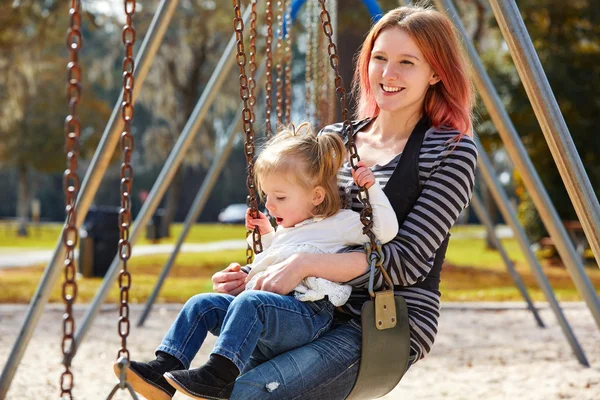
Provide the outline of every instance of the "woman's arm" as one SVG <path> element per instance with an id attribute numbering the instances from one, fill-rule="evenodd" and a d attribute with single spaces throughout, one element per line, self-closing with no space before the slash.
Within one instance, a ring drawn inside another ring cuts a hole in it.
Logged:
<path id="1" fill-rule="evenodd" d="M 294 255 L 282 262 L 268 267 L 259 277 L 252 289 L 268 291 L 281 294 L 286 294 L 290 292 L 306 277 L 317 277 L 329 280 L 335 282 L 343 282 L 351 280 L 365 273 L 368 267 L 368 264 L 364 253 L 354 252 L 356 253 L 316 254 L 302 253 Z"/>
<path id="2" fill-rule="evenodd" d="M 474 176 L 477 160 L 477 149 L 472 139 L 465 137 L 459 142 L 448 145 L 444 143 L 453 133 L 448 136 L 438 134 L 436 138 L 440 143 L 437 157 L 431 158 L 435 149 L 428 149 L 426 160 L 420 159 L 420 172 L 427 175 L 422 191 L 413 208 L 401 225 L 398 233 L 394 240 L 383 246 L 385 258 L 384 265 L 395 285 L 409 286 L 425 279 L 433 265 L 435 254 L 447 236 L 450 229 L 456 221 L 461 211 L 469 204 L 474 184 Z M 347 283 L 357 287 L 365 287 L 368 283 L 369 275 L 367 273 Z M 381 274 L 376 270 L 376 288 L 383 283 Z"/>

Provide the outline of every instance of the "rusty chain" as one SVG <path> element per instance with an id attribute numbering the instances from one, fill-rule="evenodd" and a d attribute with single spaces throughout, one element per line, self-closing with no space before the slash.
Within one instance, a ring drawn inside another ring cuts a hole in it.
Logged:
<path id="1" fill-rule="evenodd" d="M 254 219 L 258 217 L 258 209 L 256 188 L 254 178 L 254 147 L 255 139 L 249 98 L 250 94 L 246 72 L 246 66 L 247 58 L 244 49 L 243 35 L 244 23 L 241 14 L 240 0 L 232 0 L 234 11 L 234 17 L 233 24 L 237 43 L 237 48 L 236 61 L 239 67 L 239 71 L 240 97 L 243 102 L 243 108 L 242 113 L 245 136 L 245 141 L 244 150 L 248 167 L 247 176 L 247 186 L 249 194 L 247 197 L 247 204 Z M 247 263 L 252 263 L 252 249 L 256 255 L 262 251 L 262 245 L 258 226 L 252 231 L 253 239 L 253 249 L 247 248 L 246 257 Z"/>
<path id="2" fill-rule="evenodd" d="M 265 86 L 266 104 L 265 108 L 266 118 L 266 125 L 265 135 L 268 140 L 272 135 L 272 120 L 271 122 L 272 104 L 271 98 L 272 90 L 272 69 L 273 57 L 272 52 L 273 34 L 272 25 L 273 21 L 272 14 L 272 3 L 270 0 L 266 2 L 266 14 L 265 21 L 267 29 L 266 40 L 265 55 L 266 59 Z"/>
<path id="3" fill-rule="evenodd" d="M 325 4 L 325 0 L 318 0 L 321 6 L 321 10 L 320 17 L 323 31 L 328 41 L 328 45 L 327 49 L 329 57 L 330 64 L 335 73 L 335 84 L 336 88 L 335 92 L 339 99 L 343 121 L 342 131 L 347 135 L 350 155 L 350 163 L 352 168 L 356 169 L 356 165 L 360 160 L 354 138 L 353 127 L 350 120 L 347 105 L 346 93 L 342 79 L 339 72 L 339 58 L 337 54 L 337 48 L 332 38 L 333 30 L 331 23 L 331 18 Z M 372 208 L 368 193 L 364 187 L 360 187 L 359 201 L 363 204 L 363 208 L 360 213 L 360 218 L 363 225 L 363 233 L 369 237 L 370 241 L 368 248 L 367 257 L 370 262 L 374 260 L 377 267 L 387 276 L 382 265 L 383 255 L 381 244 L 377 239 L 372 230 L 373 224 Z M 389 278 L 385 280 L 390 284 Z"/>
<path id="4" fill-rule="evenodd" d="M 71 0 L 69 9 L 70 21 L 70 26 L 67 31 L 66 43 L 69 50 L 70 60 L 67 65 L 67 97 L 69 113 L 64 122 L 65 142 L 65 147 L 67 163 L 63 178 L 63 189 L 65 197 L 65 207 L 66 217 L 62 238 L 62 242 L 65 249 L 64 280 L 62 287 L 62 297 L 66 307 L 63 317 L 63 326 L 62 349 L 64 370 L 60 376 L 61 398 L 72 399 L 73 377 L 71 369 L 71 362 L 75 352 L 73 305 L 76 299 L 78 290 L 76 278 L 75 250 L 78 240 L 76 205 L 76 201 L 80 186 L 80 181 L 77 170 L 79 151 L 79 141 L 81 126 L 77 108 L 81 97 L 81 68 L 79 62 L 79 52 L 82 46 L 81 17 L 81 0 Z"/>
<path id="5" fill-rule="evenodd" d="M 285 14 L 285 34 L 284 38 L 285 43 L 285 47 L 284 51 L 285 55 L 284 63 L 285 67 L 284 69 L 285 79 L 285 106 L 284 123 L 291 124 L 291 111 L 292 89 L 292 29 L 291 6 L 288 0 L 286 0 L 285 7 L 287 11 Z"/>
<path id="6" fill-rule="evenodd" d="M 129 241 L 130 227 L 132 222 L 131 203 L 131 194 L 133 175 L 133 170 L 131 166 L 131 158 L 134 145 L 134 140 L 130 130 L 134 115 L 133 93 L 134 83 L 134 67 L 133 48 L 135 44 L 136 34 L 132 21 L 136 6 L 136 0 L 124 0 L 124 8 L 126 16 L 126 22 L 122 32 L 122 42 L 125 48 L 125 55 L 122 66 L 123 74 L 123 100 L 121 106 L 121 115 L 124 125 L 120 140 L 122 155 L 120 190 L 121 207 L 119 213 L 119 221 L 120 239 L 118 245 L 118 253 L 122 263 L 122 268 L 119 275 L 120 301 L 118 328 L 118 332 L 121 338 L 121 347 L 118 352 L 117 359 L 124 356 L 128 361 L 130 358 L 126 343 L 130 328 L 129 313 L 129 292 L 131 285 L 131 276 L 127 269 L 127 262 L 131 256 L 131 245 Z"/>
<path id="7" fill-rule="evenodd" d="M 252 118 L 252 123 L 255 123 L 255 114 L 254 110 L 256 102 L 255 94 L 256 86 L 256 82 L 255 77 L 257 68 L 256 63 L 256 38 L 257 34 L 256 30 L 257 18 L 257 13 L 256 9 L 257 5 L 257 0 L 251 0 L 250 32 L 249 37 L 250 46 L 249 47 L 249 70 L 250 72 L 248 81 L 249 89 L 249 102 Z"/>

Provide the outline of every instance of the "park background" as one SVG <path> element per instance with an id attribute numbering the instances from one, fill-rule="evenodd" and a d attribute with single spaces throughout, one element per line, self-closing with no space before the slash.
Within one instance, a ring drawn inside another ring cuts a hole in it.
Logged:
<path id="1" fill-rule="evenodd" d="M 0 259 L 20 259 L 26 254 L 50 252 L 56 245 L 64 216 L 63 176 L 65 162 L 63 121 L 68 111 L 65 86 L 68 54 L 64 35 L 69 22 L 64 3 L 54 0 L 0 0 Z M 229 1 L 191 0 L 181 2 L 136 103 L 133 130 L 135 141 L 132 209 L 135 217 L 210 77 L 232 33 L 232 9 Z M 518 6 L 596 194 L 600 193 L 600 95 L 600 3 L 596 0 L 518 0 Z M 577 219 L 487 0 L 458 0 L 456 6 L 496 88 L 562 220 Z M 84 176 L 119 93 L 123 53 L 120 30 L 123 23 L 121 3 L 107 0 L 84 0 L 84 45 L 80 56 L 83 72 L 83 98 L 79 108 L 82 122 L 81 155 L 78 174 Z M 469 209 L 464 212 L 453 232 L 442 277 L 442 302 L 502 301 L 510 307 L 523 301 L 499 255 L 487 238 L 486 232 Z M 175 243 L 183 221 L 233 118 L 238 116 L 240 103 L 237 72 L 232 71 L 161 204 L 161 226 L 168 228 L 169 236 L 156 240 L 142 238 L 137 243 L 144 248 Z M 242 243 L 246 231 L 241 225 L 224 225 L 217 222 L 219 211 L 231 204 L 246 202 L 244 143 L 238 141 L 203 211 L 185 244 L 237 240 Z M 519 175 L 515 170 L 481 101 L 475 110 L 475 130 L 491 160 L 534 246 L 547 235 Z M 181 303 L 195 293 L 211 290 L 210 276 L 232 261 L 244 262 L 243 244 L 237 248 L 206 252 L 187 251 L 180 255 L 158 298 L 158 303 Z M 372 21 L 361 0 L 339 0 L 338 52 L 341 58 L 341 73 L 348 90 L 353 72 L 353 58 Z M 0 268 L 0 304 L 26 304 L 31 300 L 47 261 L 13 269 L 9 261 Z M 497 232 L 536 304 L 545 299 L 516 242 L 502 220 L 480 178 L 475 189 L 484 198 L 488 211 L 499 225 Z M 167 251 L 136 256 L 136 246 L 129 266 L 134 280 L 129 300 L 134 303 L 144 303 L 169 255 Z M 294 26 L 292 121 L 304 117 L 305 29 L 301 12 Z M 582 301 L 567 272 L 551 246 L 536 252 L 560 302 Z M 97 207 L 119 207 L 120 154 L 118 150 L 93 202 Z M 138 1 L 134 21 L 139 46 L 158 4 L 158 0 Z M 584 306 L 568 313 L 570 318 L 578 314 L 583 321 L 574 323 L 588 349 L 598 335 Z M 77 303 L 89 303 L 100 284 L 102 277 L 80 277 Z M 486 327 L 493 340 L 501 334 L 493 330 L 494 323 L 517 329 L 532 322 L 530 316 L 504 321 L 500 315 Z M 565 398 L 590 399 L 600 392 L 600 380 L 593 376 L 574 384 L 592 387 Z M 583 254 L 587 273 L 600 294 L 600 272 L 589 249 Z M 521 355 L 492 353 L 501 364 L 519 361 L 520 357 L 534 365 L 523 344 Z M 576 362 L 565 345 L 548 359 L 563 358 Z M 384 11 L 400 4 L 397 0 L 379 0 Z M 21 319 L 10 312 L 0 319 L 18 325 Z M 436 348 L 441 354 L 451 346 L 443 336 Z M 449 389 L 450 395 L 430 398 L 472 398 Z M 460 355 L 457 362 L 467 369 L 475 362 Z M 49 301 L 61 302 L 60 281 Z M 115 304 L 119 297 L 116 283 L 107 300 Z M 7 328 L 6 346 L 11 346 L 15 331 Z M 449 371 L 441 362 L 432 378 Z M 464 317 L 471 323 L 485 319 L 478 314 Z M 589 356 L 593 365 L 600 360 L 597 349 Z M 494 398 L 494 383 L 488 382 L 488 398 Z M 510 372 L 506 369 L 492 376 L 509 378 Z M 539 398 L 562 398 L 553 392 L 544 397 L 543 391 Z M 461 321 L 461 315 L 451 314 L 452 322 Z M 60 324 L 56 308 L 56 331 Z M 466 371 L 458 367 L 455 376 Z M 453 332 L 457 339 L 464 331 Z M 39 216 L 31 211 L 39 206 Z M 486 379 L 481 372 L 475 379 Z M 166 307 L 171 318 L 174 310 Z"/>

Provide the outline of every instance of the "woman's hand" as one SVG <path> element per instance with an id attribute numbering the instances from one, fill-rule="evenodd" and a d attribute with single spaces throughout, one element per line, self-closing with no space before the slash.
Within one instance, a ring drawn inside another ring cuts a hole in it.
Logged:
<path id="1" fill-rule="evenodd" d="M 216 273 L 212 276 L 213 287 L 213 291 L 217 293 L 229 294 L 235 296 L 243 291 L 245 287 L 245 281 L 247 274 L 241 270 L 240 264 L 236 263 L 231 263 L 228 267 L 223 270 Z"/>
<path id="2" fill-rule="evenodd" d="M 360 161 L 356 164 L 357 170 L 351 169 L 352 176 L 355 182 L 359 186 L 363 186 L 368 190 L 375 182 L 375 178 L 373 173 L 370 169 L 366 167 L 364 161 Z"/>
<path id="3" fill-rule="evenodd" d="M 258 226 L 260 234 L 263 235 L 272 232 L 273 228 L 269 220 L 264 213 L 258 211 L 258 218 L 253 218 L 250 212 L 250 208 L 248 208 L 246 215 L 246 223 L 245 225 L 248 230 L 254 230 L 255 227 Z"/>
<path id="4" fill-rule="evenodd" d="M 306 265 L 307 259 L 313 254 L 306 254 L 301 253 L 293 255 L 284 261 L 270 266 L 258 277 L 252 289 L 257 290 L 261 290 L 285 295 L 289 293 L 306 277 L 304 271 L 304 265 Z"/>

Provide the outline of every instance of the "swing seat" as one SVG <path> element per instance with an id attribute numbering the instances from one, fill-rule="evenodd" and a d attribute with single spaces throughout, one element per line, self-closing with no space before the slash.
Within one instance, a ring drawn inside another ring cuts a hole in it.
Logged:
<path id="1" fill-rule="evenodd" d="M 410 336 L 407 306 L 403 297 L 393 295 L 393 290 L 377 292 L 375 300 L 369 300 L 363 304 L 361 317 L 362 327 L 362 351 L 358 376 L 354 386 L 346 400 L 362 400 L 378 398 L 388 394 L 400 381 L 408 367 L 410 352 Z M 392 318 L 395 314 L 395 321 L 386 321 L 393 326 L 383 329 L 377 328 L 385 324 L 381 316 L 387 317 L 391 314 L 382 306 L 392 299 L 395 306 L 395 313 L 391 312 Z M 383 301 L 379 301 L 381 297 L 388 297 Z"/>

